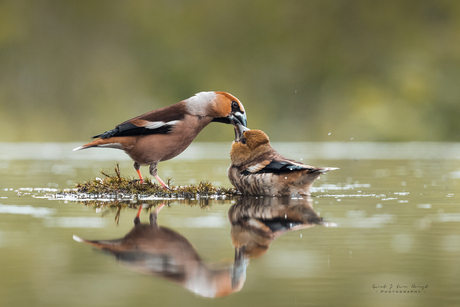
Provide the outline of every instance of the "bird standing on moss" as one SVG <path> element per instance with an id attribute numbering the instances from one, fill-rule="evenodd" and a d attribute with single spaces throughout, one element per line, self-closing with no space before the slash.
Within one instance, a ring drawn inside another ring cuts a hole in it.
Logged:
<path id="1" fill-rule="evenodd" d="M 235 141 L 233 142 L 230 154 L 231 160 L 231 164 L 228 170 L 228 177 L 231 183 L 242 193 L 246 195 L 264 195 L 279 196 L 295 194 L 306 195 L 310 195 L 311 187 L 313 183 L 321 174 L 338 168 L 318 168 L 288 159 L 279 154 L 270 144 L 268 136 L 262 131 L 258 130 L 250 130 L 244 126 L 235 122 Z"/>
<path id="2" fill-rule="evenodd" d="M 202 129 L 212 122 L 231 123 L 238 123 L 246 127 L 247 120 L 243 104 L 235 97 L 227 92 L 200 92 L 194 96 L 173 105 L 155 110 L 136 117 L 117 125 L 114 129 L 95 136 L 96 140 L 74 149 L 74 151 L 93 147 L 115 148 L 125 151 L 134 161 L 134 167 L 138 174 L 142 184 L 143 178 L 140 172 L 140 165 L 150 165 L 149 171 L 163 187 L 168 188 L 157 174 L 157 164 L 175 157 L 184 151 L 191 143 Z"/>

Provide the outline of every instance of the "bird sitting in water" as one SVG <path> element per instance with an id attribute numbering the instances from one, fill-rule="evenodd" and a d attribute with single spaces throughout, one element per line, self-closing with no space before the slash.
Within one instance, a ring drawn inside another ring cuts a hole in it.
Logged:
<path id="1" fill-rule="evenodd" d="M 338 226 L 334 223 L 325 221 L 314 211 L 311 197 L 299 198 L 281 197 L 277 198 L 271 197 L 240 197 L 230 208 L 227 215 L 231 225 L 231 239 L 236 251 L 243 250 L 244 257 L 248 259 L 252 259 L 260 257 L 267 252 L 272 242 L 279 237 L 288 232 L 295 231 L 312 227 L 316 225 L 321 225 L 327 227 L 333 227 Z"/>
<path id="2" fill-rule="evenodd" d="M 262 131 L 258 130 L 250 130 L 242 125 L 235 123 L 235 141 L 233 142 L 230 154 L 231 160 L 231 164 L 228 170 L 228 177 L 231 183 L 242 193 L 246 195 L 264 195 L 279 196 L 295 194 L 306 195 L 310 195 L 311 186 L 316 179 L 322 174 L 328 171 L 338 169 L 336 168 L 318 168 L 288 159 L 279 154 L 270 144 L 268 136 Z"/>
<path id="3" fill-rule="evenodd" d="M 118 125 L 114 129 L 92 137 L 98 139 L 74 149 L 74 151 L 93 147 L 115 148 L 125 151 L 134 161 L 134 167 L 137 172 L 142 184 L 143 180 L 140 170 L 140 165 L 150 165 L 149 171 L 163 187 L 168 188 L 157 174 L 157 164 L 175 157 L 184 151 L 191 143 L 202 129 L 212 122 L 231 123 L 238 123 L 247 127 L 246 115 L 242 103 L 235 97 L 227 92 L 211 92 L 201 92 L 192 97 L 175 104 L 149 112 L 126 121 Z"/>

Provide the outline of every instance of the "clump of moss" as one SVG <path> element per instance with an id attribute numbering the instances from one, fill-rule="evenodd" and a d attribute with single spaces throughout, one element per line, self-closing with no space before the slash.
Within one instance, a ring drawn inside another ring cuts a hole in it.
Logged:
<path id="1" fill-rule="evenodd" d="M 186 199 L 199 198 L 203 197 L 207 198 L 232 197 L 240 194 L 235 188 L 214 187 L 210 182 L 200 182 L 197 186 L 193 185 L 189 186 L 173 186 L 169 178 L 167 182 L 169 189 L 164 188 L 158 184 L 152 182 L 149 178 L 145 179 L 143 184 L 138 180 L 122 176 L 120 171 L 118 163 L 115 168 L 115 172 L 111 174 L 101 171 L 102 175 L 106 178 L 96 178 L 90 181 L 81 183 L 77 183 L 75 189 L 70 191 L 62 191 L 61 193 L 70 194 L 77 198 L 94 199 L 136 199 L 140 200 L 155 199 L 182 198 Z"/>

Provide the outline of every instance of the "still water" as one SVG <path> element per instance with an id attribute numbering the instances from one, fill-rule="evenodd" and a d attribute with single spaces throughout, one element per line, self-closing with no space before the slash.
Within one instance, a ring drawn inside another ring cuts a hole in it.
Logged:
<path id="1" fill-rule="evenodd" d="M 76 144 L 0 144 L 0 306 L 253 306 L 434 306 L 460 306 L 460 152 L 457 144 L 317 144 L 273 144 L 276 149 L 287 156 L 315 166 L 340 167 L 315 181 L 312 198 L 264 198 L 236 197 L 231 199 L 160 200 L 147 203 L 135 224 L 137 209 L 111 209 L 104 206 L 94 207 L 82 203 L 47 198 L 58 189 L 74 187 L 75 182 L 89 180 L 100 175 L 100 169 L 111 170 L 119 160 L 122 174 L 135 176 L 131 161 L 116 150 L 88 150 L 81 153 L 70 151 Z M 210 181 L 215 185 L 230 186 L 226 177 L 229 144 L 195 144 L 177 159 L 159 164 L 159 175 L 164 178 L 171 177 L 177 185 Z M 103 241 L 90 245 L 73 240 L 74 235 L 82 239 Z M 106 242 L 127 236 L 125 241 Z"/>

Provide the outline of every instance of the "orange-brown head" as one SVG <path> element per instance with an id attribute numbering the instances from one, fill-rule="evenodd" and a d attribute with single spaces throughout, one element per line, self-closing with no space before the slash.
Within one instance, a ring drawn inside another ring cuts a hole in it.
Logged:
<path id="1" fill-rule="evenodd" d="M 240 101 L 234 96 L 225 92 L 200 92 L 185 101 L 188 112 L 191 114 L 199 116 L 208 116 L 212 117 L 214 122 L 220 122 L 228 124 L 240 124 L 247 127 L 247 119 L 244 107 Z"/>
<path id="2" fill-rule="evenodd" d="M 235 126 L 235 141 L 233 142 L 230 154 L 232 164 L 238 166 L 243 164 L 248 163 L 254 160 L 258 157 L 268 153 L 274 150 L 270 145 L 268 136 L 264 132 L 260 130 L 250 130 L 239 124 Z"/>

